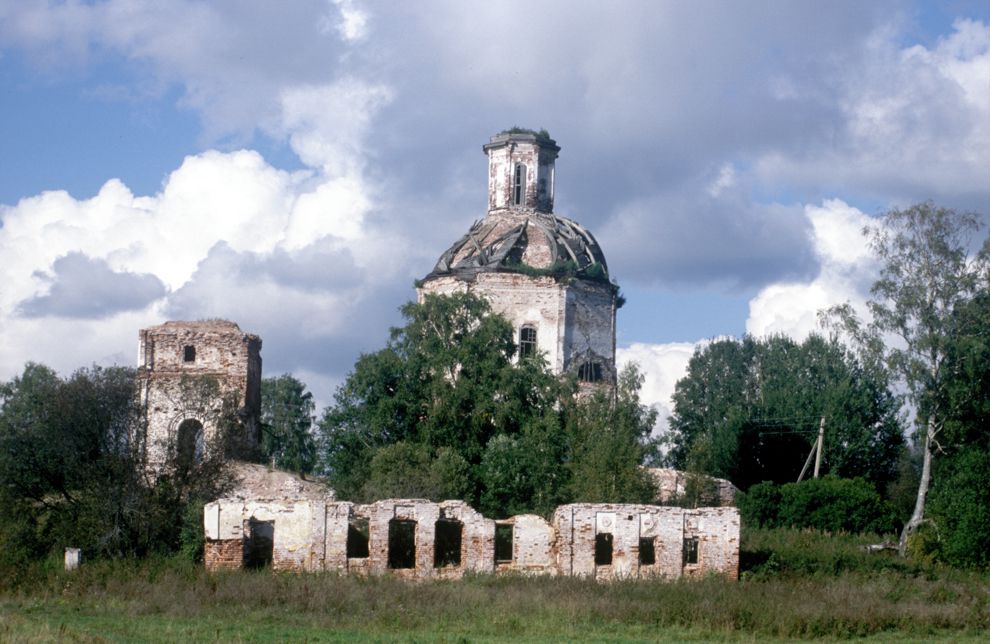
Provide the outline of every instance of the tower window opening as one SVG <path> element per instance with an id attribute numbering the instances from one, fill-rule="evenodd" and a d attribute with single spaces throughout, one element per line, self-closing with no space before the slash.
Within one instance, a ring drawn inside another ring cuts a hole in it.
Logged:
<path id="1" fill-rule="evenodd" d="M 196 356 L 196 351 L 195 346 L 191 345 L 185 345 L 183 351 L 183 358 L 184 362 L 195 362 Z"/>
<path id="2" fill-rule="evenodd" d="M 521 359 L 535 355 L 537 347 L 537 334 L 536 330 L 533 326 L 527 325 L 520 328 L 519 341 L 519 355 Z"/>
<path id="3" fill-rule="evenodd" d="M 603 381 L 603 367 L 601 362 L 588 361 L 581 364 L 578 370 L 578 378 L 580 382 L 597 383 Z"/>
<path id="4" fill-rule="evenodd" d="M 513 185 L 513 205 L 519 205 L 523 204 L 525 196 L 526 180 L 526 166 L 520 163 L 515 165 Z"/>

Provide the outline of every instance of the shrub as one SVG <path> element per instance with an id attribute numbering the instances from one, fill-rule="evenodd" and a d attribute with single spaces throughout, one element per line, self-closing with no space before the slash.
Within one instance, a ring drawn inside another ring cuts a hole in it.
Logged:
<path id="1" fill-rule="evenodd" d="M 744 524 L 755 527 L 776 527 L 779 523 L 779 510 L 781 502 L 781 494 L 779 486 L 770 481 L 765 481 L 751 487 L 747 492 L 738 494 L 736 500 Z"/>
<path id="2" fill-rule="evenodd" d="M 886 533 L 893 532 L 896 528 L 895 514 L 890 504 L 883 500 L 872 485 L 862 478 L 848 479 L 827 477 L 777 486 L 771 482 L 765 482 L 754 486 L 747 492 L 740 495 L 737 501 L 744 522 L 757 526 L 770 527 L 810 528 L 833 532 L 865 532 Z"/>

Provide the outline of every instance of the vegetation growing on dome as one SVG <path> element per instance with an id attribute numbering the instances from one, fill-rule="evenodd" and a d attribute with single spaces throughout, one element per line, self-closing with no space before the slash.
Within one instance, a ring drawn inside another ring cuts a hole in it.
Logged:
<path id="1" fill-rule="evenodd" d="M 567 261 L 559 261 L 548 267 L 543 268 L 534 266 L 521 262 L 507 262 L 502 266 L 506 271 L 519 273 L 534 277 L 552 277 L 558 280 L 577 278 L 585 279 L 591 281 L 610 283 L 606 270 L 601 263 L 595 262 L 581 269 L 576 262 L 569 260 Z"/>
<path id="2" fill-rule="evenodd" d="M 553 141 L 548 132 L 545 128 L 541 128 L 538 130 L 516 126 L 515 125 L 503 131 L 499 134 L 528 134 L 536 137 L 537 141 L 549 143 Z"/>

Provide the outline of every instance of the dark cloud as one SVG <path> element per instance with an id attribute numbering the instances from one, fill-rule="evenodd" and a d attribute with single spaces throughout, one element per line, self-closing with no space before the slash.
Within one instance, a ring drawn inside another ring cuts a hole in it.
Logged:
<path id="1" fill-rule="evenodd" d="M 318 298 L 344 293 L 360 284 L 363 278 L 348 250 L 337 247 L 328 238 L 313 243 L 293 253 L 279 248 L 269 254 L 236 251 L 224 242 L 217 243 L 200 263 L 191 279 L 169 297 L 167 311 L 170 316 L 184 319 L 202 317 L 236 317 L 239 310 L 266 308 L 273 313 L 282 311 L 279 299 L 283 295 L 297 301 L 317 303 Z"/>
<path id="2" fill-rule="evenodd" d="M 54 262 L 52 275 L 38 275 L 51 283 L 48 294 L 35 297 L 20 304 L 17 312 L 26 317 L 42 317 L 49 316 L 93 319 L 107 317 L 123 311 L 142 309 L 148 304 L 166 294 L 166 287 L 155 275 L 117 272 L 110 268 L 105 260 L 91 258 L 80 252 L 72 252 Z"/>
<path id="3" fill-rule="evenodd" d="M 812 245 L 810 225 L 801 207 L 754 204 L 741 199 L 721 199 L 702 194 L 693 198 L 668 194 L 634 201 L 622 206 L 598 234 L 610 263 L 611 272 L 620 280 L 655 286 L 695 286 L 714 285 L 730 291 L 757 288 L 772 282 L 809 277 L 817 272 L 817 259 Z"/>

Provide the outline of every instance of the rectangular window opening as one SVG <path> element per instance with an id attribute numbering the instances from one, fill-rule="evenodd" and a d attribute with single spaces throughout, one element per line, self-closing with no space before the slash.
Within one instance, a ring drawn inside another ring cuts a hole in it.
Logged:
<path id="1" fill-rule="evenodd" d="M 639 564 L 645 566 L 653 565 L 656 563 L 655 544 L 655 538 L 639 538 Z"/>
<path id="2" fill-rule="evenodd" d="M 513 191 L 513 201 L 514 205 L 522 205 L 525 197 L 526 175 L 526 166 L 522 164 L 516 164 L 515 169 Z"/>
<path id="3" fill-rule="evenodd" d="M 185 345 L 183 351 L 183 358 L 184 362 L 195 362 L 196 356 L 196 351 L 195 346 L 189 345 Z"/>
<path id="4" fill-rule="evenodd" d="M 416 541 L 415 537 L 416 527 L 416 521 L 394 519 L 389 522 L 388 547 L 388 569 L 406 569 L 415 568 L 416 562 Z"/>
<path id="5" fill-rule="evenodd" d="M 346 554 L 347 558 L 352 559 L 365 558 L 369 557 L 369 533 L 370 531 L 368 518 L 354 518 L 349 520 L 348 527 L 346 550 Z"/>
<path id="6" fill-rule="evenodd" d="M 595 540 L 595 566 L 607 566 L 612 564 L 613 552 L 613 535 L 609 533 L 597 533 Z"/>
<path id="7" fill-rule="evenodd" d="M 273 559 L 274 531 L 274 521 L 261 521 L 252 517 L 247 523 L 244 540 L 244 564 L 247 569 L 259 569 L 271 566 Z"/>
<path id="8" fill-rule="evenodd" d="M 694 565 L 698 563 L 699 541 L 697 537 L 684 538 L 683 547 L 683 557 L 685 565 Z"/>
<path id="9" fill-rule="evenodd" d="M 434 552 L 434 566 L 438 568 L 452 566 L 458 568 L 461 564 L 461 552 L 463 525 L 460 521 L 445 519 L 437 520 L 435 525 Z"/>
<path id="10" fill-rule="evenodd" d="M 496 563 L 511 563 L 513 556 L 514 524 L 496 524 L 495 529 L 495 559 Z"/>

